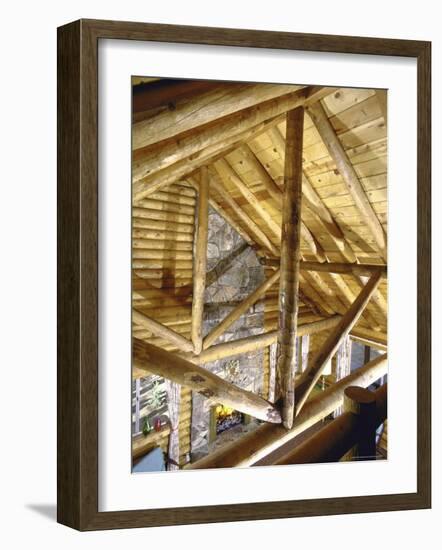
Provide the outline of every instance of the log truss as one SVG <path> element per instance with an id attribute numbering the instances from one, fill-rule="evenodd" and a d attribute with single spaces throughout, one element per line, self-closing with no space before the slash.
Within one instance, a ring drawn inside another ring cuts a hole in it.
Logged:
<path id="1" fill-rule="evenodd" d="M 183 87 L 172 110 L 164 110 L 159 99 L 140 94 L 134 113 L 133 190 L 133 270 L 134 378 L 154 373 L 201 394 L 212 403 L 220 402 L 273 425 L 282 423 L 284 427 L 273 427 L 279 441 L 285 441 L 320 413 L 310 414 L 310 394 L 327 364 L 349 337 L 386 352 L 386 299 L 387 251 L 385 209 L 386 106 L 374 91 L 354 91 L 323 87 L 277 86 L 272 90 L 262 85 L 219 86 L 198 84 Z M 255 249 L 266 269 L 267 279 L 210 332 L 204 336 L 202 329 L 207 268 L 207 241 L 209 203 Z M 261 349 L 271 349 L 277 365 L 271 402 L 225 382 L 204 368 L 204 363 Z M 265 333 L 231 342 L 217 343 L 218 338 L 259 300 L 277 300 L 279 283 L 279 315 Z M 336 384 L 333 407 L 341 397 L 346 380 L 363 384 L 365 373 L 386 370 L 386 355 L 356 377 L 345 377 Z M 313 352 L 310 337 L 325 334 L 322 344 Z M 189 331 L 183 329 L 187 307 L 192 309 Z M 299 315 L 300 307 L 310 315 L 307 323 Z M 297 358 L 296 341 L 302 338 L 301 354 Z M 173 199 L 165 208 L 160 205 L 172 195 Z M 252 464 L 248 458 L 236 464 Z M 209 457 L 199 467 L 214 460 Z M 353 140 L 352 129 L 359 138 Z M 160 235 L 165 244 L 158 245 Z M 166 290 L 173 287 L 173 296 Z"/>

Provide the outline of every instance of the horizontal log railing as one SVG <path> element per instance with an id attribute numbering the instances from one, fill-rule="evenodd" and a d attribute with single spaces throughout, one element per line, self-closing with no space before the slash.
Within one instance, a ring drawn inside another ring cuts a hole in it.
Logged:
<path id="1" fill-rule="evenodd" d="M 338 406 L 342 405 L 344 398 L 344 392 L 347 387 L 356 385 L 363 387 L 367 387 L 387 373 L 387 354 L 384 354 L 366 364 L 313 398 L 309 399 L 295 420 L 292 428 L 288 430 L 281 426 L 266 424 L 236 441 L 221 448 L 187 467 L 193 469 L 242 467 L 252 465 L 333 412 Z"/>
<path id="2" fill-rule="evenodd" d="M 340 416 L 295 448 L 274 462 L 276 465 L 296 464 L 319 463 L 335 462 L 340 460 L 345 454 L 357 444 L 363 431 L 362 429 L 360 416 L 350 412 L 346 412 Z M 387 383 L 373 393 L 373 397 L 375 401 L 375 429 L 384 422 L 387 416 Z"/>

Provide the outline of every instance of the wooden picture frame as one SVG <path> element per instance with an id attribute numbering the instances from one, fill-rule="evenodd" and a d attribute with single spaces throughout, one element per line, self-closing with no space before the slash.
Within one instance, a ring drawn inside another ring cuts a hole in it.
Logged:
<path id="1" fill-rule="evenodd" d="M 426 508 L 431 507 L 431 376 L 430 367 L 431 339 L 430 192 L 431 174 L 431 46 L 430 42 L 370 38 L 183 26 L 96 20 L 80 20 L 58 28 L 58 433 L 58 522 L 80 530 L 91 530 L 263 519 Z M 317 499 L 128 511 L 98 512 L 98 185 L 98 123 L 98 43 L 100 39 L 130 40 L 277 49 L 409 57 L 417 59 L 418 81 L 418 192 L 417 196 L 418 234 L 417 258 L 418 284 L 417 355 L 418 359 L 417 396 L 417 493 Z"/>

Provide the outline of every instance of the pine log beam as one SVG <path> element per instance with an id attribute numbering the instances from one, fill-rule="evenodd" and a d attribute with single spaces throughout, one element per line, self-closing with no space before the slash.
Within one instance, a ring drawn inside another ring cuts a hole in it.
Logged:
<path id="1" fill-rule="evenodd" d="M 387 275 L 387 265 L 371 264 L 361 264 L 341 263 L 335 262 L 325 263 L 302 261 L 300 268 L 301 270 L 333 273 L 342 274 L 350 273 L 356 275 L 368 276 L 369 277 L 375 273 L 380 273 L 384 279 Z"/>
<path id="2" fill-rule="evenodd" d="M 180 356 L 188 361 L 198 365 L 202 365 L 209 362 L 257 350 L 262 349 L 277 342 L 278 335 L 278 331 L 276 330 L 267 333 L 251 336 L 245 338 L 214 345 L 203 351 L 198 357 L 192 353 L 179 353 Z M 336 315 L 323 319 L 298 325 L 298 336 L 303 337 L 333 328 L 339 323 L 341 316 Z M 132 374 L 133 379 L 141 378 L 146 376 L 145 370 L 141 370 L 133 367 Z"/>
<path id="3" fill-rule="evenodd" d="M 314 87 L 310 87 L 299 91 L 283 98 L 287 99 L 276 110 L 266 109 L 263 117 L 253 117 L 247 121 L 243 120 L 244 112 L 240 113 L 238 126 L 232 125 L 230 136 L 222 139 L 210 146 L 199 144 L 196 151 L 189 155 L 159 171 L 146 175 L 146 168 L 144 156 L 144 148 L 133 152 L 133 169 L 132 173 L 134 202 L 158 190 L 165 185 L 171 184 L 199 169 L 202 165 L 213 162 L 215 158 L 224 156 L 232 149 L 257 137 L 275 125 L 285 120 L 285 112 L 303 103 L 305 99 L 321 97 L 330 93 L 329 89 Z M 268 112 L 281 112 L 274 116 Z M 213 130 L 216 134 L 216 125 L 209 125 L 214 126 Z M 256 123 L 257 118 L 262 122 Z M 259 111 L 262 106 L 257 106 Z M 269 102 L 265 102 L 267 107 Z"/>
<path id="4" fill-rule="evenodd" d="M 388 342 L 386 334 L 379 333 L 365 328 L 358 325 L 359 326 L 354 327 L 350 333 L 351 338 L 361 342 L 377 349 L 386 351 L 388 347 Z"/>
<path id="5" fill-rule="evenodd" d="M 318 102 L 322 99 L 333 93 L 340 88 L 334 87 L 330 87 L 317 85 L 315 86 L 311 86 L 306 89 L 306 98 L 304 102 L 304 106 L 307 107 L 314 104 Z"/>
<path id="6" fill-rule="evenodd" d="M 340 299 L 344 302 L 347 307 L 353 303 L 356 297 L 353 291 L 347 284 L 341 274 L 330 273 L 323 276 L 330 278 L 333 283 L 336 287 L 340 293 Z M 369 310 L 367 307 L 361 316 L 374 330 L 379 331 L 383 330 L 381 326 L 376 319 Z"/>
<path id="7" fill-rule="evenodd" d="M 277 123 L 278 118 L 264 122 L 239 135 L 234 135 L 229 139 L 202 150 L 172 165 L 149 176 L 143 177 L 135 181 L 133 174 L 133 199 L 135 203 L 148 196 L 160 190 L 165 186 L 173 184 L 181 179 L 187 179 L 189 175 L 194 173 L 201 168 L 204 164 L 208 164 L 228 154 L 238 146 L 252 137 L 266 131 L 268 128 Z M 136 157 L 135 152 L 132 157 Z"/>
<path id="8" fill-rule="evenodd" d="M 176 136 L 166 141 L 136 150 L 136 154 L 134 158 L 132 175 L 135 181 L 139 179 L 153 174 L 173 164 L 191 156 L 206 148 L 221 144 L 264 122 L 303 104 L 309 89 L 305 88 L 295 92 L 270 100 L 220 119 L 212 124 L 205 125 L 181 136 Z"/>
<path id="9" fill-rule="evenodd" d="M 335 162 L 345 184 L 357 207 L 363 215 L 367 225 L 371 232 L 379 249 L 381 255 L 386 261 L 387 255 L 387 242 L 385 232 L 374 211 L 361 184 L 353 166 L 347 155 L 320 102 L 316 102 L 307 108 L 308 112 L 331 156 Z"/>
<path id="10" fill-rule="evenodd" d="M 236 173 L 230 165 L 225 159 L 221 159 L 214 163 L 215 170 L 216 170 L 223 182 L 228 182 L 232 186 L 244 197 L 247 202 L 256 212 L 259 218 L 263 220 L 263 221 L 279 241 L 281 237 L 281 227 L 272 217 L 260 201 Z"/>
<path id="11" fill-rule="evenodd" d="M 177 79 L 162 79 L 155 82 L 133 87 L 133 112 L 138 113 L 151 112 L 157 109 L 166 107 L 170 108 L 174 108 L 177 102 L 189 98 L 194 97 L 198 94 L 205 93 L 218 87 L 219 83 L 211 81 L 183 80 Z"/>
<path id="12" fill-rule="evenodd" d="M 338 462 L 353 446 L 357 445 L 362 428 L 360 420 L 357 415 L 349 412 L 342 415 L 309 438 L 274 462 L 274 465 L 305 464 Z M 384 385 L 374 392 L 371 392 L 375 403 L 375 423 L 376 427 L 383 423 L 387 416 L 387 385 Z M 366 389 L 358 388 L 358 390 L 365 392 L 370 391 Z M 353 386 L 346 389 L 347 393 Z"/>
<path id="13" fill-rule="evenodd" d="M 133 132 L 132 149 L 139 149 L 170 138 L 198 127 L 258 104 L 300 90 L 300 86 L 282 84 L 270 86 L 266 84 L 239 84 L 235 86 L 219 84 L 217 88 L 191 98 L 176 103 L 173 109 L 167 109 L 147 119 L 138 122 L 133 125 Z"/>
<path id="14" fill-rule="evenodd" d="M 241 339 L 226 342 L 214 345 L 203 351 L 197 357 L 190 354 L 185 357 L 190 361 L 200 365 L 206 363 L 229 357 L 262 349 L 276 342 L 278 338 L 278 330 L 262 334 L 249 336 Z M 336 326 L 341 318 L 337 315 L 326 319 L 323 319 L 309 323 L 299 324 L 297 331 L 299 336 L 314 334 Z"/>
<path id="15" fill-rule="evenodd" d="M 212 208 L 229 224 L 233 227 L 246 242 L 250 246 L 256 250 L 257 245 L 236 221 L 232 217 L 213 197 L 209 196 L 209 203 Z M 196 180 L 194 176 L 188 176 L 187 181 L 194 189 L 198 190 L 199 184 Z M 256 252 L 259 253 L 259 251 Z"/>
<path id="16" fill-rule="evenodd" d="M 280 277 L 280 271 L 278 270 L 269 278 L 264 282 L 242 302 L 231 311 L 203 340 L 203 349 L 205 350 L 211 346 L 231 325 L 245 313 L 264 295 L 266 291 L 270 289 Z"/>
<path id="17" fill-rule="evenodd" d="M 369 277 L 375 273 L 380 273 L 384 279 L 387 275 L 387 265 L 383 264 L 362 264 L 339 262 L 327 262 L 323 263 L 319 262 L 301 260 L 300 265 L 300 269 L 306 271 L 312 271 L 341 274 L 351 274 Z M 279 267 L 280 263 L 280 260 L 271 258 L 264 258 L 260 261 L 267 266 L 275 267 Z"/>
<path id="18" fill-rule="evenodd" d="M 191 337 L 195 354 L 198 355 L 202 349 L 202 331 L 205 287 L 207 268 L 208 219 L 208 209 L 209 187 L 208 169 L 205 165 L 201 170 L 201 178 L 199 186 L 196 237 L 195 248 L 193 262 L 193 288 L 192 311 Z"/>
<path id="19" fill-rule="evenodd" d="M 381 312 L 382 316 L 386 316 L 385 315 L 388 309 L 387 301 L 378 289 L 373 295 L 372 300 L 373 302 Z M 356 275 L 354 280 L 360 288 L 363 288 L 367 280 L 366 276 L 360 275 Z"/>
<path id="20" fill-rule="evenodd" d="M 298 383 L 296 391 L 296 414 L 299 414 L 307 399 L 311 391 L 319 379 L 323 370 L 336 352 L 343 339 L 348 335 L 358 320 L 376 289 L 379 284 L 382 277 L 380 273 L 374 273 L 371 277 L 366 285 L 325 342 L 322 348 L 314 356 L 308 368 L 303 374 Z"/>
<path id="21" fill-rule="evenodd" d="M 305 174 L 303 176 L 303 198 L 305 206 L 311 211 L 318 221 L 329 234 L 331 238 L 345 259 L 351 262 L 356 262 L 357 258 L 349 243 L 346 241 L 345 236 L 341 229 L 332 216 L 313 187 Z"/>
<path id="22" fill-rule="evenodd" d="M 286 126 L 287 130 L 284 175 L 284 189 L 282 217 L 281 257 L 279 297 L 279 334 L 278 339 L 279 353 L 277 367 L 277 391 L 282 396 L 282 418 L 284 426 L 288 429 L 292 428 L 295 408 L 295 377 L 297 365 L 296 345 L 297 339 L 299 274 L 301 231 L 302 175 L 302 162 L 304 111 L 303 107 L 299 107 L 287 114 Z"/>
<path id="23" fill-rule="evenodd" d="M 260 182 L 269 194 L 275 201 L 280 208 L 282 205 L 282 192 L 281 190 L 275 181 L 270 175 L 247 143 L 238 150 L 238 151 L 242 157 L 258 176 Z M 275 125 L 267 131 L 272 132 L 276 127 Z"/>
<path id="24" fill-rule="evenodd" d="M 220 403 L 261 420 L 272 423 L 281 423 L 280 413 L 274 408 L 272 404 L 253 393 L 242 389 L 226 381 L 209 371 L 174 354 L 135 338 L 133 342 L 133 363 L 135 367 L 168 379 L 199 393 L 208 399 L 211 404 Z"/>
<path id="25" fill-rule="evenodd" d="M 231 196 L 229 192 L 219 183 L 212 178 L 211 187 L 225 202 L 229 207 L 249 230 L 251 235 L 253 235 L 260 243 L 263 246 L 274 256 L 278 257 L 280 252 L 278 248 L 272 243 L 268 237 L 262 230 L 245 212 Z"/>
<path id="26" fill-rule="evenodd" d="M 190 469 L 222 468 L 251 466 L 330 414 L 343 403 L 345 389 L 350 386 L 355 385 L 366 388 L 387 373 L 387 355 L 383 354 L 362 367 L 356 370 L 339 382 L 330 386 L 325 390 L 309 400 L 294 421 L 292 429 L 287 431 L 283 426 L 264 425 L 250 433 L 245 435 L 240 439 L 224 446 L 194 463 L 186 467 Z"/>
<path id="27" fill-rule="evenodd" d="M 276 183 L 264 168 L 259 160 L 248 145 L 244 145 L 239 151 L 242 156 L 256 172 L 261 182 L 269 194 L 275 201 L 278 207 L 282 209 L 283 197 L 283 193 Z M 321 261 L 326 261 L 325 253 L 321 245 L 301 219 L 301 236 L 303 240 L 309 248 L 312 254 L 317 255 Z M 272 217 L 268 221 L 269 214 L 265 210 L 265 218 L 272 231 L 276 234 L 279 240 L 281 237 L 281 227 L 276 225 Z M 250 204 L 259 202 L 253 194 L 254 198 L 246 197 Z M 274 128 L 270 128 L 270 131 Z"/>
<path id="28" fill-rule="evenodd" d="M 314 189 L 305 173 L 303 173 L 303 205 L 310 210 L 317 220 L 329 234 L 332 239 L 343 256 L 350 262 L 356 262 L 356 257 L 351 247 L 346 240 L 342 230 L 333 218 L 331 214 L 324 204 L 322 200 Z M 285 140 L 277 126 L 273 126 L 269 130 L 273 143 L 281 158 L 285 159 Z"/>
<path id="29" fill-rule="evenodd" d="M 257 137 L 285 119 L 285 110 L 281 114 L 268 118 L 238 133 L 234 133 L 228 138 L 223 139 L 211 146 L 203 148 L 164 169 L 147 176 L 143 176 L 143 149 L 133 152 L 133 197 L 135 202 L 157 191 L 166 185 L 171 184 L 187 176 L 205 164 L 212 162 L 216 159 L 226 155 L 232 149 Z M 300 97 L 284 106 L 291 105 L 288 110 L 303 102 L 302 97 L 312 100 L 329 94 L 331 89 L 312 87 L 298 91 Z"/>
<path id="30" fill-rule="evenodd" d="M 176 332 L 133 308 L 132 313 L 132 319 L 134 323 L 145 328 L 156 336 L 166 340 L 178 348 L 177 349 L 183 352 L 193 352 L 193 346 L 191 342 Z"/>
<path id="31" fill-rule="evenodd" d="M 388 122 L 387 101 L 387 90 L 376 90 L 376 95 L 381 111 L 386 127 Z"/>

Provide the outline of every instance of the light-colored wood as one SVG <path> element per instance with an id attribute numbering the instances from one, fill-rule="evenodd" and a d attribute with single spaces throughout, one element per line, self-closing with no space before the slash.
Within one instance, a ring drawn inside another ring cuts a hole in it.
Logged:
<path id="1" fill-rule="evenodd" d="M 346 273 L 351 273 L 357 275 L 370 276 L 374 273 L 379 273 L 385 278 L 387 274 L 387 266 L 378 264 L 359 264 L 343 263 L 331 262 L 325 263 L 306 261 L 301 261 L 300 266 L 300 270 L 315 271 L 341 274 Z"/>
<path id="2" fill-rule="evenodd" d="M 202 349 L 202 329 L 204 305 L 204 297 L 206 280 L 207 264 L 208 222 L 208 210 L 209 184 L 208 169 L 205 165 L 201 170 L 201 178 L 199 187 L 198 204 L 198 211 L 196 237 L 193 265 L 193 289 L 192 312 L 192 320 L 191 337 L 195 354 L 199 354 Z"/>
<path id="3" fill-rule="evenodd" d="M 278 344 L 279 352 L 277 367 L 277 392 L 282 396 L 282 418 L 284 426 L 288 429 L 292 428 L 295 408 L 295 377 L 297 365 L 296 346 L 297 339 L 299 272 L 301 229 L 302 177 L 302 160 L 303 138 L 304 110 L 301 106 L 287 114 L 287 128 L 284 179 L 284 191 L 282 221 L 281 256 L 279 298 L 280 318 Z"/>
<path id="4" fill-rule="evenodd" d="M 248 204 L 255 210 L 258 215 L 264 222 L 277 239 L 279 241 L 281 237 L 281 227 L 272 217 L 266 209 L 235 172 L 225 159 L 220 159 L 214 164 L 215 168 L 223 181 L 227 181 L 244 197 Z"/>
<path id="5" fill-rule="evenodd" d="M 324 276 L 327 277 L 332 281 L 340 295 L 341 301 L 343 301 L 347 307 L 353 303 L 356 297 L 356 295 L 346 282 L 341 274 L 331 273 Z M 366 321 L 370 324 L 374 330 L 381 330 L 382 328 L 379 324 L 376 319 L 369 310 L 367 307 L 362 314 L 362 319 Z"/>
<path id="6" fill-rule="evenodd" d="M 372 339 L 360 336 L 355 335 L 352 333 L 350 333 L 350 338 L 354 341 L 366 346 L 370 346 L 370 347 L 380 351 L 386 352 L 388 350 L 388 346 L 385 344 Z"/>
<path id="7" fill-rule="evenodd" d="M 309 365 L 308 369 L 303 373 L 296 391 L 296 414 L 299 414 L 307 399 L 311 391 L 319 379 L 322 371 L 335 353 L 343 339 L 346 337 L 358 320 L 374 292 L 379 284 L 382 276 L 378 273 L 374 273 L 355 301 L 343 317 L 337 326 L 327 339 L 322 348 L 317 352 Z"/>
<path id="8" fill-rule="evenodd" d="M 140 312 L 134 309 L 132 310 L 132 318 L 133 322 L 145 328 L 155 335 L 165 339 L 174 345 L 180 350 L 184 352 L 193 352 L 193 347 L 190 341 L 185 338 L 171 329 Z"/>
<path id="9" fill-rule="evenodd" d="M 203 349 L 207 349 L 209 347 L 238 319 L 265 294 L 265 292 L 273 286 L 280 277 L 280 271 L 278 270 L 270 277 L 265 281 L 242 302 L 231 311 L 203 340 Z"/>
<path id="10" fill-rule="evenodd" d="M 384 119 L 385 124 L 387 125 L 388 121 L 387 108 L 387 90 L 376 90 L 376 97 L 380 107 L 382 115 Z"/>
<path id="11" fill-rule="evenodd" d="M 301 367 L 300 372 L 305 372 L 308 366 L 309 355 L 310 341 L 310 334 L 305 334 L 301 336 L 301 332 L 299 330 L 299 326 L 298 329 L 298 334 L 301 338 Z"/>
<path id="12" fill-rule="evenodd" d="M 303 206 L 310 209 L 334 241 L 339 249 L 346 259 L 352 262 L 356 262 L 356 257 L 349 244 L 348 244 L 342 231 L 333 218 L 312 186 L 307 176 L 303 172 Z M 272 137 L 274 144 L 280 155 L 284 158 L 285 141 L 278 127 L 276 126 L 269 129 L 269 133 Z"/>
<path id="13" fill-rule="evenodd" d="M 342 341 L 338 349 L 336 356 L 336 382 L 344 378 L 350 374 L 351 370 L 351 362 L 352 342 L 348 334 Z M 342 414 L 342 407 L 338 407 L 334 412 L 334 416 L 335 418 L 341 414 Z"/>
<path id="14" fill-rule="evenodd" d="M 282 194 L 281 190 L 273 179 L 261 163 L 248 144 L 247 144 L 239 149 L 239 152 L 242 157 L 252 168 L 258 176 L 260 182 L 272 198 L 277 202 L 278 206 L 282 206 Z M 269 129 L 270 134 L 276 127 L 275 126 Z"/>
<path id="15" fill-rule="evenodd" d="M 272 198 L 276 201 L 279 208 L 282 209 L 283 195 L 281 190 L 262 165 L 259 160 L 247 144 L 240 149 L 240 153 L 244 159 L 248 162 L 257 173 L 260 181 Z M 308 246 L 313 254 L 317 255 L 321 261 L 327 261 L 321 245 L 301 219 L 301 237 Z M 279 241 L 281 238 L 281 227 L 276 224 L 273 219 L 264 208 L 265 216 L 260 212 L 272 231 L 277 235 Z M 250 204 L 260 203 L 253 194 L 249 193 L 247 199 Z M 270 128 L 269 131 L 270 132 L 275 128 Z M 254 197 L 251 199 L 250 194 Z"/>
<path id="16" fill-rule="evenodd" d="M 253 236 L 274 256 L 279 256 L 279 249 L 272 243 L 268 237 L 257 224 L 249 217 L 224 188 L 224 187 L 213 179 L 211 182 L 211 187 L 223 200 L 248 229 Z"/>
<path id="17" fill-rule="evenodd" d="M 190 469 L 241 467 L 251 466 L 333 412 L 343 401 L 345 388 L 354 385 L 368 387 L 387 372 L 387 355 L 385 354 L 375 359 L 366 365 L 356 370 L 350 375 L 339 382 L 330 386 L 326 390 L 309 400 L 299 415 L 295 417 L 294 424 L 291 430 L 287 430 L 282 426 L 274 426 L 267 424 L 262 426 L 238 440 L 224 446 L 202 459 L 186 467 Z"/>
<path id="18" fill-rule="evenodd" d="M 239 133 L 234 133 L 230 136 L 200 150 L 167 167 L 152 174 L 143 176 L 143 159 L 135 159 L 133 166 L 133 196 L 135 201 L 157 191 L 165 186 L 175 182 L 206 164 L 213 162 L 216 157 L 225 155 L 235 147 L 259 136 L 273 126 L 285 119 L 285 112 L 303 103 L 306 97 L 312 99 L 320 97 L 330 92 L 324 92 L 324 88 L 312 87 L 290 94 L 292 98 L 275 110 L 282 113 L 274 116 L 261 112 L 264 116 L 264 120 L 254 125 L 245 124 L 240 116 L 240 128 L 248 127 Z M 273 102 L 267 102 L 267 106 Z"/>
<path id="19" fill-rule="evenodd" d="M 196 96 L 195 99 L 187 99 L 176 104 L 174 109 L 162 111 L 156 115 L 133 125 L 132 134 L 132 149 L 138 149 L 168 139 L 182 133 L 252 106 L 298 90 L 301 86 L 289 85 L 279 85 L 269 86 L 265 84 L 243 84 L 233 87 L 229 84 L 225 85 L 220 84 L 216 89 Z"/>
<path id="20" fill-rule="evenodd" d="M 270 423 L 281 423 L 280 413 L 267 401 L 252 393 L 227 382 L 215 374 L 176 355 L 140 340 L 134 338 L 133 349 L 133 364 L 137 368 L 166 378 L 184 386 L 188 387 L 206 397 L 211 405 L 221 403 L 239 411 Z"/>
<path id="21" fill-rule="evenodd" d="M 387 335 L 376 332 L 361 326 L 359 324 L 354 327 L 350 333 L 352 337 L 368 340 L 373 342 L 380 346 L 385 346 L 386 349 L 388 345 Z"/>
<path id="22" fill-rule="evenodd" d="M 165 142 L 160 142 L 158 146 L 153 145 L 140 150 L 138 156 L 134 155 L 132 173 L 134 181 L 150 175 L 203 150 L 213 146 L 231 144 L 231 138 L 255 127 L 259 124 L 303 104 L 307 88 L 305 88 L 269 101 L 262 105 L 254 106 L 219 120 L 212 124 L 198 128 L 182 137 L 171 138 Z"/>
<path id="23" fill-rule="evenodd" d="M 250 336 L 240 339 L 226 342 L 212 346 L 201 352 L 199 356 L 195 356 L 191 354 L 185 356 L 188 360 L 197 364 L 202 364 L 228 357 L 262 349 L 276 342 L 278 337 L 278 330 L 262 334 Z M 329 329 L 337 325 L 341 317 L 337 315 L 332 317 L 308 323 L 299 323 L 297 331 L 298 336 L 313 334 Z"/>
<path id="24" fill-rule="evenodd" d="M 320 134 L 326 146 L 335 162 L 338 169 L 341 174 L 346 185 L 358 208 L 362 214 L 376 241 L 381 257 L 386 260 L 387 254 L 387 245 L 385 233 L 369 201 L 354 169 L 339 139 L 329 121 L 321 104 L 318 102 L 308 107 L 308 112 Z"/>

